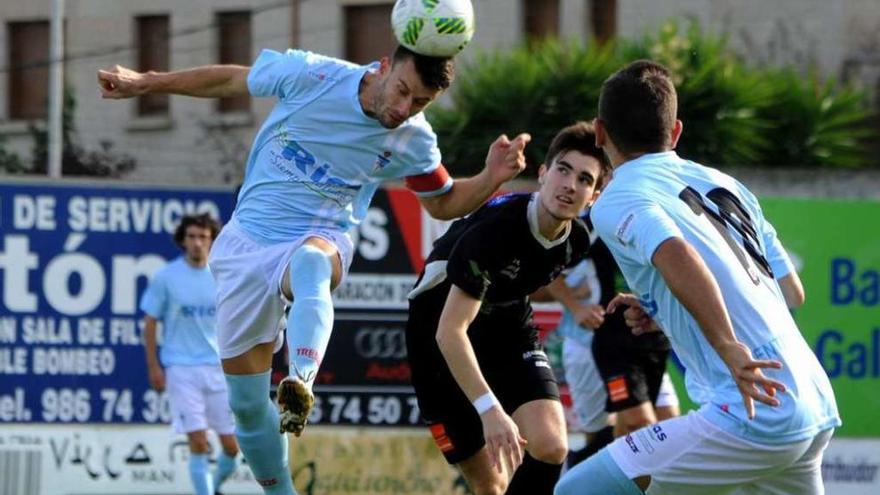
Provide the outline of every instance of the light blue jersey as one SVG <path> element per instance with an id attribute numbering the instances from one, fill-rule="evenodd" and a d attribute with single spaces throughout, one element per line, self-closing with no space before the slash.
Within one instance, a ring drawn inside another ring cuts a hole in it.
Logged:
<path id="1" fill-rule="evenodd" d="M 264 243 L 285 242 L 309 232 L 324 230 L 346 231 L 361 221 L 377 188 L 382 181 L 432 173 L 440 168 L 440 154 L 434 132 L 422 113 L 413 116 L 396 129 L 387 129 L 364 113 L 358 98 L 360 83 L 365 73 L 378 66 L 360 66 L 344 61 L 304 51 L 291 50 L 281 53 L 264 49 L 250 70 L 247 82 L 250 94 L 260 97 L 276 97 L 278 101 L 255 138 L 234 216 L 247 232 Z M 443 194 L 453 185 L 449 178 L 424 195 Z"/>
<path id="2" fill-rule="evenodd" d="M 194 268 L 181 256 L 172 261 L 155 274 L 141 300 L 140 309 L 150 316 L 163 322 L 163 338 L 159 354 L 160 361 L 164 367 L 174 365 L 191 366 L 220 364 L 215 326 L 216 300 L 216 292 L 214 279 L 208 267 Z"/>
<path id="3" fill-rule="evenodd" d="M 586 285 L 590 290 L 589 296 L 578 301 L 583 305 L 599 304 L 601 296 L 601 288 L 597 274 L 595 264 L 592 259 L 588 258 L 578 263 L 565 274 L 565 282 L 567 286 L 573 289 Z M 581 326 L 576 322 L 572 313 L 566 307 L 556 330 L 559 335 L 565 338 L 569 338 L 588 348 L 591 348 L 594 333 L 592 329 L 588 329 Z"/>
<path id="4" fill-rule="evenodd" d="M 801 335 L 784 301 L 774 270 L 791 270 L 791 263 L 753 194 L 733 178 L 716 170 L 681 159 L 673 151 L 646 155 L 617 167 L 610 183 L 593 208 L 592 219 L 599 234 L 612 252 L 630 286 L 667 334 L 675 351 L 686 367 L 689 393 L 701 401 L 706 417 L 720 427 L 743 438 L 763 443 L 788 443 L 812 437 L 822 430 L 840 425 L 835 398 L 828 378 L 814 354 Z M 653 254 L 660 244 L 671 237 L 683 238 L 697 250 L 717 280 L 737 338 L 750 348 L 755 359 L 773 359 L 783 362 L 782 370 L 763 370 L 766 375 L 785 384 L 787 392 L 779 396 L 781 404 L 778 408 L 756 403 L 756 418 L 748 420 L 740 393 L 726 366 L 705 338 L 693 317 L 675 298 L 652 263 Z"/>

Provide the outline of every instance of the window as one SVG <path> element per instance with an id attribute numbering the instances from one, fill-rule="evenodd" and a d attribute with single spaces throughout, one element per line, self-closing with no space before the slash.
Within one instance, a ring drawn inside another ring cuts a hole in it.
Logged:
<path id="1" fill-rule="evenodd" d="M 559 0 L 523 0 L 522 6 L 523 10 L 523 27 L 527 40 L 537 40 L 549 37 L 554 37 L 558 36 L 560 15 L 559 4 Z"/>
<path id="2" fill-rule="evenodd" d="M 600 44 L 604 44 L 614 38 L 617 32 L 617 0 L 590 0 L 590 30 L 594 39 Z"/>
<path id="3" fill-rule="evenodd" d="M 216 17 L 218 40 L 218 63 L 223 64 L 231 64 L 248 65 L 252 64 L 251 45 L 251 13 L 247 11 L 241 12 L 226 12 L 218 13 Z M 218 111 L 222 113 L 237 112 L 249 112 L 251 103 L 251 99 L 248 94 L 234 97 L 218 99 Z"/>
<path id="4" fill-rule="evenodd" d="M 393 5 L 390 4 L 346 6 L 344 11 L 345 21 L 345 42 L 346 58 L 354 63 L 364 64 L 377 60 L 384 56 L 391 56 L 397 45 L 390 23 L 391 13 Z"/>
<path id="5" fill-rule="evenodd" d="M 37 21 L 35 22 L 12 22 L 8 24 L 9 48 L 9 64 L 8 81 L 9 87 L 8 114 L 10 119 L 42 119 L 47 117 L 49 66 L 49 21 Z"/>
<path id="6" fill-rule="evenodd" d="M 154 16 L 140 16 L 136 18 L 137 70 L 142 72 L 151 70 L 161 72 L 168 71 L 170 66 L 169 59 L 169 15 L 156 15 Z M 167 115 L 169 111 L 169 98 L 167 94 L 149 94 L 138 97 L 138 115 L 144 116 Z"/>

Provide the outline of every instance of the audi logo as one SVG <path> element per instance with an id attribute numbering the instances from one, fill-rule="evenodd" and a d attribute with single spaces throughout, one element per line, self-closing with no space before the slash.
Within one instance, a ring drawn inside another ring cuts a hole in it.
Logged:
<path id="1" fill-rule="evenodd" d="M 387 359 L 403 359 L 407 357 L 406 340 L 405 330 L 401 328 L 362 328 L 357 331 L 354 338 L 354 342 L 355 350 L 359 356 L 368 359 L 374 359 L 378 358 Z"/>

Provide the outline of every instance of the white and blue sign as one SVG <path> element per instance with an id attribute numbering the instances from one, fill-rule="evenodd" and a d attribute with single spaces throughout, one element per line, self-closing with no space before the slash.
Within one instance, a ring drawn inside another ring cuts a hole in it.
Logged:
<path id="1" fill-rule="evenodd" d="M 0 403 L 0 423 L 156 423 L 168 421 L 167 399 L 149 388 L 142 342 L 142 316 L 137 308 L 138 299 L 152 274 L 180 252 L 171 237 L 182 215 L 207 212 L 224 222 L 231 216 L 234 198 L 231 191 L 90 186 L 9 183 L 0 185 Z"/>

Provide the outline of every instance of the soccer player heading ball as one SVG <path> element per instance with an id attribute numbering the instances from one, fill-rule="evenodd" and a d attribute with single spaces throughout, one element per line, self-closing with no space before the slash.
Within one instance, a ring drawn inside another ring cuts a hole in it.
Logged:
<path id="1" fill-rule="evenodd" d="M 475 29 L 473 7 L 470 0 L 398 0 L 394 5 L 391 21 L 395 36 L 400 44 L 419 54 L 434 57 L 452 57 L 459 53 L 472 39 Z"/>
<path id="2" fill-rule="evenodd" d="M 103 98 L 117 99 L 159 93 L 204 97 L 251 95 L 276 99 L 276 105 L 254 138 L 235 212 L 211 250 L 209 264 L 217 283 L 217 325 L 218 343 L 241 450 L 265 494 L 294 494 L 288 468 L 286 439 L 278 430 L 301 434 L 314 401 L 312 387 L 329 341 L 333 321 L 332 290 L 342 282 L 355 250 L 348 232 L 360 223 L 375 192 L 385 180 L 404 179 L 433 218 L 449 219 L 461 217 L 481 206 L 502 184 L 519 174 L 525 167 L 524 148 L 531 138 L 525 133 L 510 139 L 501 135 L 489 148 L 484 169 L 474 177 L 453 181 L 442 164 L 435 133 L 421 112 L 451 84 L 454 72 L 451 58 L 423 56 L 401 46 L 393 54 L 365 67 L 303 50 L 262 51 L 252 66 L 212 65 L 171 72 L 137 72 L 118 65 L 97 74 Z M 282 342 L 278 324 L 285 304 L 281 297 L 293 302 L 286 327 L 292 374 L 279 384 L 278 396 L 281 414 L 269 398 L 271 358 Z"/>

